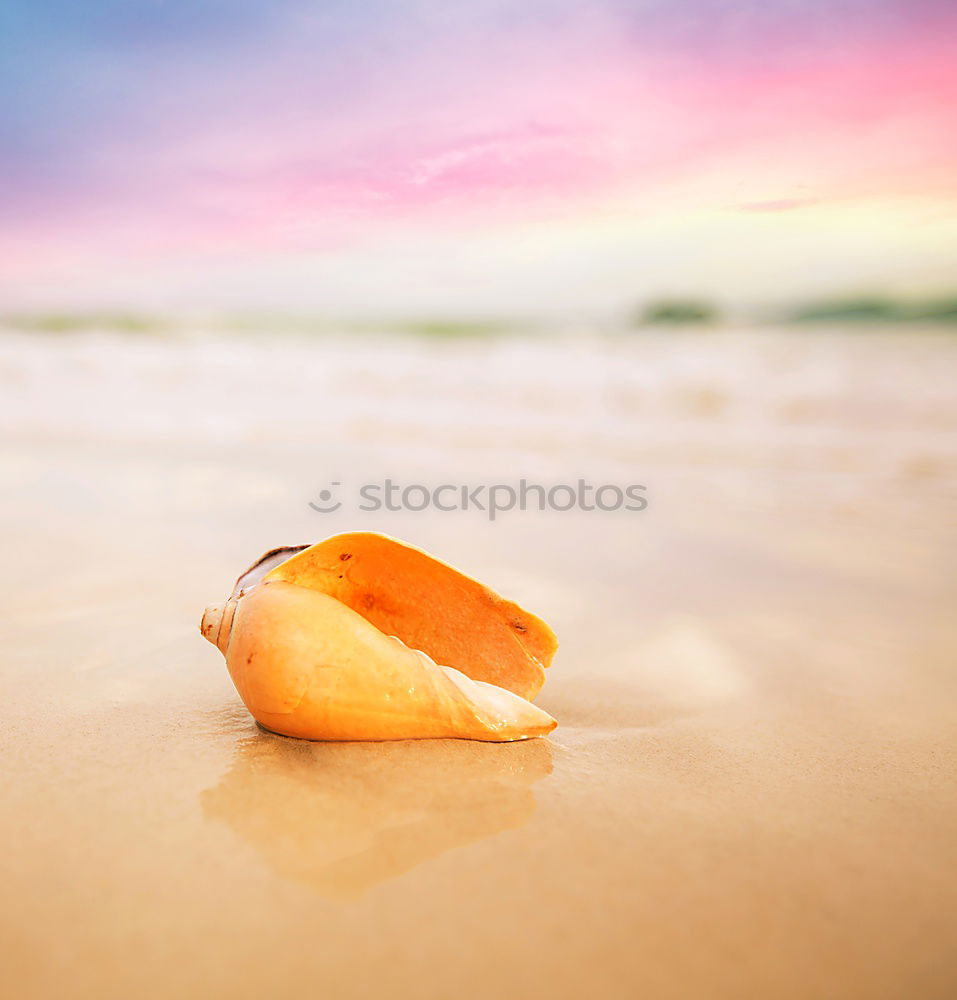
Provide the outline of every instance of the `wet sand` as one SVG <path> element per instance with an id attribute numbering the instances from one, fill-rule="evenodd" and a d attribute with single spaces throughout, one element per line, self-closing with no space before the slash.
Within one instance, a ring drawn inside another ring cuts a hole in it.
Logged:
<path id="1" fill-rule="evenodd" d="M 957 989 L 957 789 L 954 542 L 957 537 L 957 339 L 939 335 L 731 333 L 608 340 L 588 336 L 487 342 L 134 340 L 107 335 L 44 339 L 8 331 L 0 340 L 4 573 L 0 686 L 3 692 L 1 990 L 18 997 L 464 996 L 947 998 Z M 562 642 L 539 703 L 561 723 L 550 739 L 504 746 L 453 741 L 312 745 L 259 731 L 236 698 L 219 654 L 196 630 L 200 615 L 260 550 L 353 528 L 384 530 L 430 549 L 547 618 Z M 507 511 L 492 523 L 473 513 L 358 513 L 351 490 L 388 477 L 408 483 L 636 482 L 648 485 L 649 509 L 640 513 Z M 324 516 L 307 507 L 330 482 L 342 482 L 343 509 Z"/>

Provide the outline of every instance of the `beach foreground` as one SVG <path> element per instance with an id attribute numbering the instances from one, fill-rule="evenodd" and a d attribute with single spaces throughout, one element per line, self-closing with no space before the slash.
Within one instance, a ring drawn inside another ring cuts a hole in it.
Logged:
<path id="1" fill-rule="evenodd" d="M 0 340 L 0 418 L 4 429 L 3 736 L 0 987 L 17 998 L 288 996 L 434 998 L 491 996 L 942 998 L 957 991 L 957 846 L 954 507 L 957 496 L 957 339 L 935 333 L 734 333 L 455 341 L 138 339 L 104 333 L 54 338 L 8 330 Z M 203 607 L 226 596 L 237 574 L 263 550 L 352 529 L 384 530 L 432 551 L 547 619 L 562 643 L 538 703 L 560 722 L 550 738 L 505 746 L 451 741 L 312 745 L 257 730 L 233 690 L 219 654 L 197 632 Z M 649 502 L 645 511 L 509 511 L 491 521 L 478 511 L 361 512 L 354 501 L 360 484 L 403 483 L 643 483 Z M 309 507 L 334 482 L 343 507 L 326 515 Z"/>

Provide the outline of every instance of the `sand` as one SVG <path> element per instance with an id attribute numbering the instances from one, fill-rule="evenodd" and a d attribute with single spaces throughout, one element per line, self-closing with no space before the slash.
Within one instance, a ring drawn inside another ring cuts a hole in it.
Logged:
<path id="1" fill-rule="evenodd" d="M 99 334 L 47 338 L 7 331 L 0 340 L 3 511 L 2 738 L 0 990 L 13 997 L 468 997 L 949 998 L 957 992 L 957 682 L 954 659 L 957 339 L 931 334 L 733 332 L 610 339 L 588 336 L 483 341 L 139 339 Z M 236 697 L 219 654 L 196 630 L 203 606 L 224 597 L 237 573 L 263 549 L 352 528 L 385 530 L 428 548 L 544 616 L 563 642 L 539 702 L 561 722 L 551 739 L 504 746 L 451 741 L 312 745 L 258 731 Z M 650 505 L 644 512 L 505 512 L 492 523 L 476 512 L 360 513 L 354 495 L 363 482 L 510 483 L 524 477 L 540 482 L 646 483 Z M 334 480 L 344 507 L 324 516 L 307 505 Z"/>

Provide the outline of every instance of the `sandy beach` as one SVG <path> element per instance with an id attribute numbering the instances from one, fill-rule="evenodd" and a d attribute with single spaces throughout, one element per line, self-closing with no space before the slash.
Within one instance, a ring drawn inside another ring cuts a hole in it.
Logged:
<path id="1" fill-rule="evenodd" d="M 946 999 L 957 993 L 957 675 L 954 671 L 957 519 L 957 337 L 931 332 L 737 330 L 610 336 L 589 332 L 435 340 L 388 336 L 255 338 L 189 331 L 159 337 L 90 332 L 49 337 L 7 328 L 0 337 L 3 521 L 3 724 L 0 989 L 11 998 L 394 997 L 710 998 Z M 538 702 L 560 722 L 552 737 L 509 746 L 447 741 L 312 745 L 259 731 L 238 700 L 218 652 L 198 635 L 199 616 L 261 551 L 352 529 L 382 530 L 430 550 L 546 618 L 562 643 Z M 403 484 L 638 483 L 648 487 L 645 511 L 509 511 L 491 521 L 479 511 L 359 511 L 358 488 L 390 478 Z M 335 482 L 341 509 L 322 515 L 308 505 Z"/>

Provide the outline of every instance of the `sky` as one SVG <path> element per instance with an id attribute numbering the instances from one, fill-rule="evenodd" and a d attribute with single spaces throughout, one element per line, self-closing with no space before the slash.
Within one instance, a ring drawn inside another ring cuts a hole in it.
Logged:
<path id="1" fill-rule="evenodd" d="M 450 315 L 616 315 L 653 296 L 703 295 L 735 307 L 877 291 L 899 294 L 950 292 L 957 284 L 957 4 L 945 0 L 271 0 L 0 0 L 0 309 L 126 308 L 288 311 L 347 316 Z"/>

